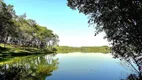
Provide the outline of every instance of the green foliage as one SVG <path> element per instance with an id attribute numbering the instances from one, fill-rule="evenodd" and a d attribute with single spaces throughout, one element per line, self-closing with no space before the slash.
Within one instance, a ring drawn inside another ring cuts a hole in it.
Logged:
<path id="1" fill-rule="evenodd" d="M 141 55 L 142 51 L 142 26 L 141 28 L 142 22 L 142 1 L 140 0 L 105 0 L 68 0 L 68 5 L 70 8 L 79 10 L 79 12 L 84 13 L 84 14 L 89 16 L 89 20 L 88 23 L 93 26 L 95 25 L 96 34 L 97 34 L 102 31 L 103 31 L 106 33 L 106 37 L 112 44 L 112 52 L 114 53 L 115 57 L 121 57 L 126 59 L 135 58 Z"/>
<path id="2" fill-rule="evenodd" d="M 35 20 L 29 19 L 26 18 L 26 14 L 20 15 L 16 15 L 12 5 L 8 5 L 6 4 L 2 1 L 0 1 L 0 43 L 2 43 L 5 45 L 3 46 L 8 48 L 9 47 L 4 44 L 18 45 L 16 46 L 27 47 L 27 48 L 30 47 L 43 49 L 42 51 L 43 53 L 43 51 L 48 52 L 48 48 L 51 48 L 51 49 L 58 44 L 59 39 L 57 38 L 59 38 L 57 34 L 54 34 L 52 30 L 48 29 L 45 27 L 38 24 L 37 24 Z M 47 47 L 47 50 L 44 49 L 46 49 Z M 15 51 L 18 52 L 20 51 Z"/>
<path id="3" fill-rule="evenodd" d="M 64 46 L 60 46 L 58 47 L 57 48 L 57 52 L 65 53 L 72 52 L 93 52 L 97 53 L 98 52 L 105 53 L 109 53 L 110 52 L 110 48 L 108 46 L 94 47 L 88 47 L 90 46 L 86 47 L 74 47 Z"/>

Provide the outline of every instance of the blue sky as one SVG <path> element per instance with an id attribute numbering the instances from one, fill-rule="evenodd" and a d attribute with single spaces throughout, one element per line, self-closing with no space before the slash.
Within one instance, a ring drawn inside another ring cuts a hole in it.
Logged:
<path id="1" fill-rule="evenodd" d="M 68 7 L 67 8 L 66 2 L 67 4 L 67 0 L 4 0 L 7 4 L 11 4 L 14 5 L 14 8 L 16 12 L 16 14 L 20 15 L 26 13 L 28 19 L 29 18 L 36 20 L 37 23 L 43 26 L 45 26 L 49 29 L 53 30 L 55 33 L 59 35 L 60 40 L 59 45 L 77 46 L 97 46 L 108 45 L 108 41 L 103 39 L 104 33 L 102 33 L 95 37 L 94 34 L 94 28 L 92 27 L 88 27 L 88 22 L 87 24 L 88 18 L 84 14 L 80 13 L 76 10 L 73 10 Z"/>

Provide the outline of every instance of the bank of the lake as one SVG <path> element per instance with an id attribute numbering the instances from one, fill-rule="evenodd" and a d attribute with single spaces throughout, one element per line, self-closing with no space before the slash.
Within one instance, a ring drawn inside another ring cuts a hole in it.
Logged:
<path id="1" fill-rule="evenodd" d="M 1 57 L 10 56 L 26 56 L 31 55 L 44 54 L 49 54 L 57 52 L 56 51 L 49 48 L 42 48 L 28 47 L 24 47 L 16 45 L 6 44 L 5 43 L 5 47 L 3 46 L 4 44 L 0 44 L 0 55 Z"/>
<path id="2" fill-rule="evenodd" d="M 0 56 L 25 56 L 32 55 L 43 54 L 58 53 L 68 53 L 75 52 L 90 53 L 109 53 L 110 51 L 110 47 L 106 46 L 96 46 L 92 47 L 90 46 L 78 47 L 64 46 L 60 46 L 53 48 L 54 47 L 50 48 L 49 47 L 45 48 L 41 48 L 29 47 L 24 47 L 16 45 L 8 44 L 0 44 Z"/>

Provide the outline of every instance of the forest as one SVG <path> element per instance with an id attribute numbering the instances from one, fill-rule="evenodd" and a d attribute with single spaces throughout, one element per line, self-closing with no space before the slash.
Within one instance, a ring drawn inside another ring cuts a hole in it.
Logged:
<path id="1" fill-rule="evenodd" d="M 8 5 L 2 1 L 0 0 L 0 51 L 1 55 L 5 55 L 7 53 L 11 54 L 15 53 L 15 54 L 17 53 L 21 55 L 23 52 L 23 54 L 38 53 L 46 53 L 51 52 L 56 49 L 52 48 L 57 45 L 59 41 L 59 36 L 45 26 L 43 26 L 39 25 L 36 21 L 32 19 L 28 19 L 25 13 L 21 15 L 16 15 L 16 11 L 13 8 L 15 7 L 12 5 Z"/>

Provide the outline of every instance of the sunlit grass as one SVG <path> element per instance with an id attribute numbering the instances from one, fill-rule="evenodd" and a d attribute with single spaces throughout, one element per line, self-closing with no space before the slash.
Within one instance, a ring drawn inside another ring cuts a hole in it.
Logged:
<path id="1" fill-rule="evenodd" d="M 37 57 L 39 56 L 31 56 L 33 57 L 29 56 L 25 56 L 23 57 L 14 57 L 8 58 L 10 57 L 6 58 L 5 58 L 1 60 L 0 61 L 0 65 L 9 64 L 17 63 L 19 61 L 26 60 L 24 59 Z"/>
<path id="2" fill-rule="evenodd" d="M 5 44 L 5 46 L 4 48 L 4 44 L 0 44 L 1 51 L 0 49 L 1 52 L 0 55 L 4 55 L 13 56 L 25 56 L 35 54 L 46 54 L 51 52 L 53 52 L 47 49 L 41 49 L 30 47 L 22 47 L 17 45 Z"/>

